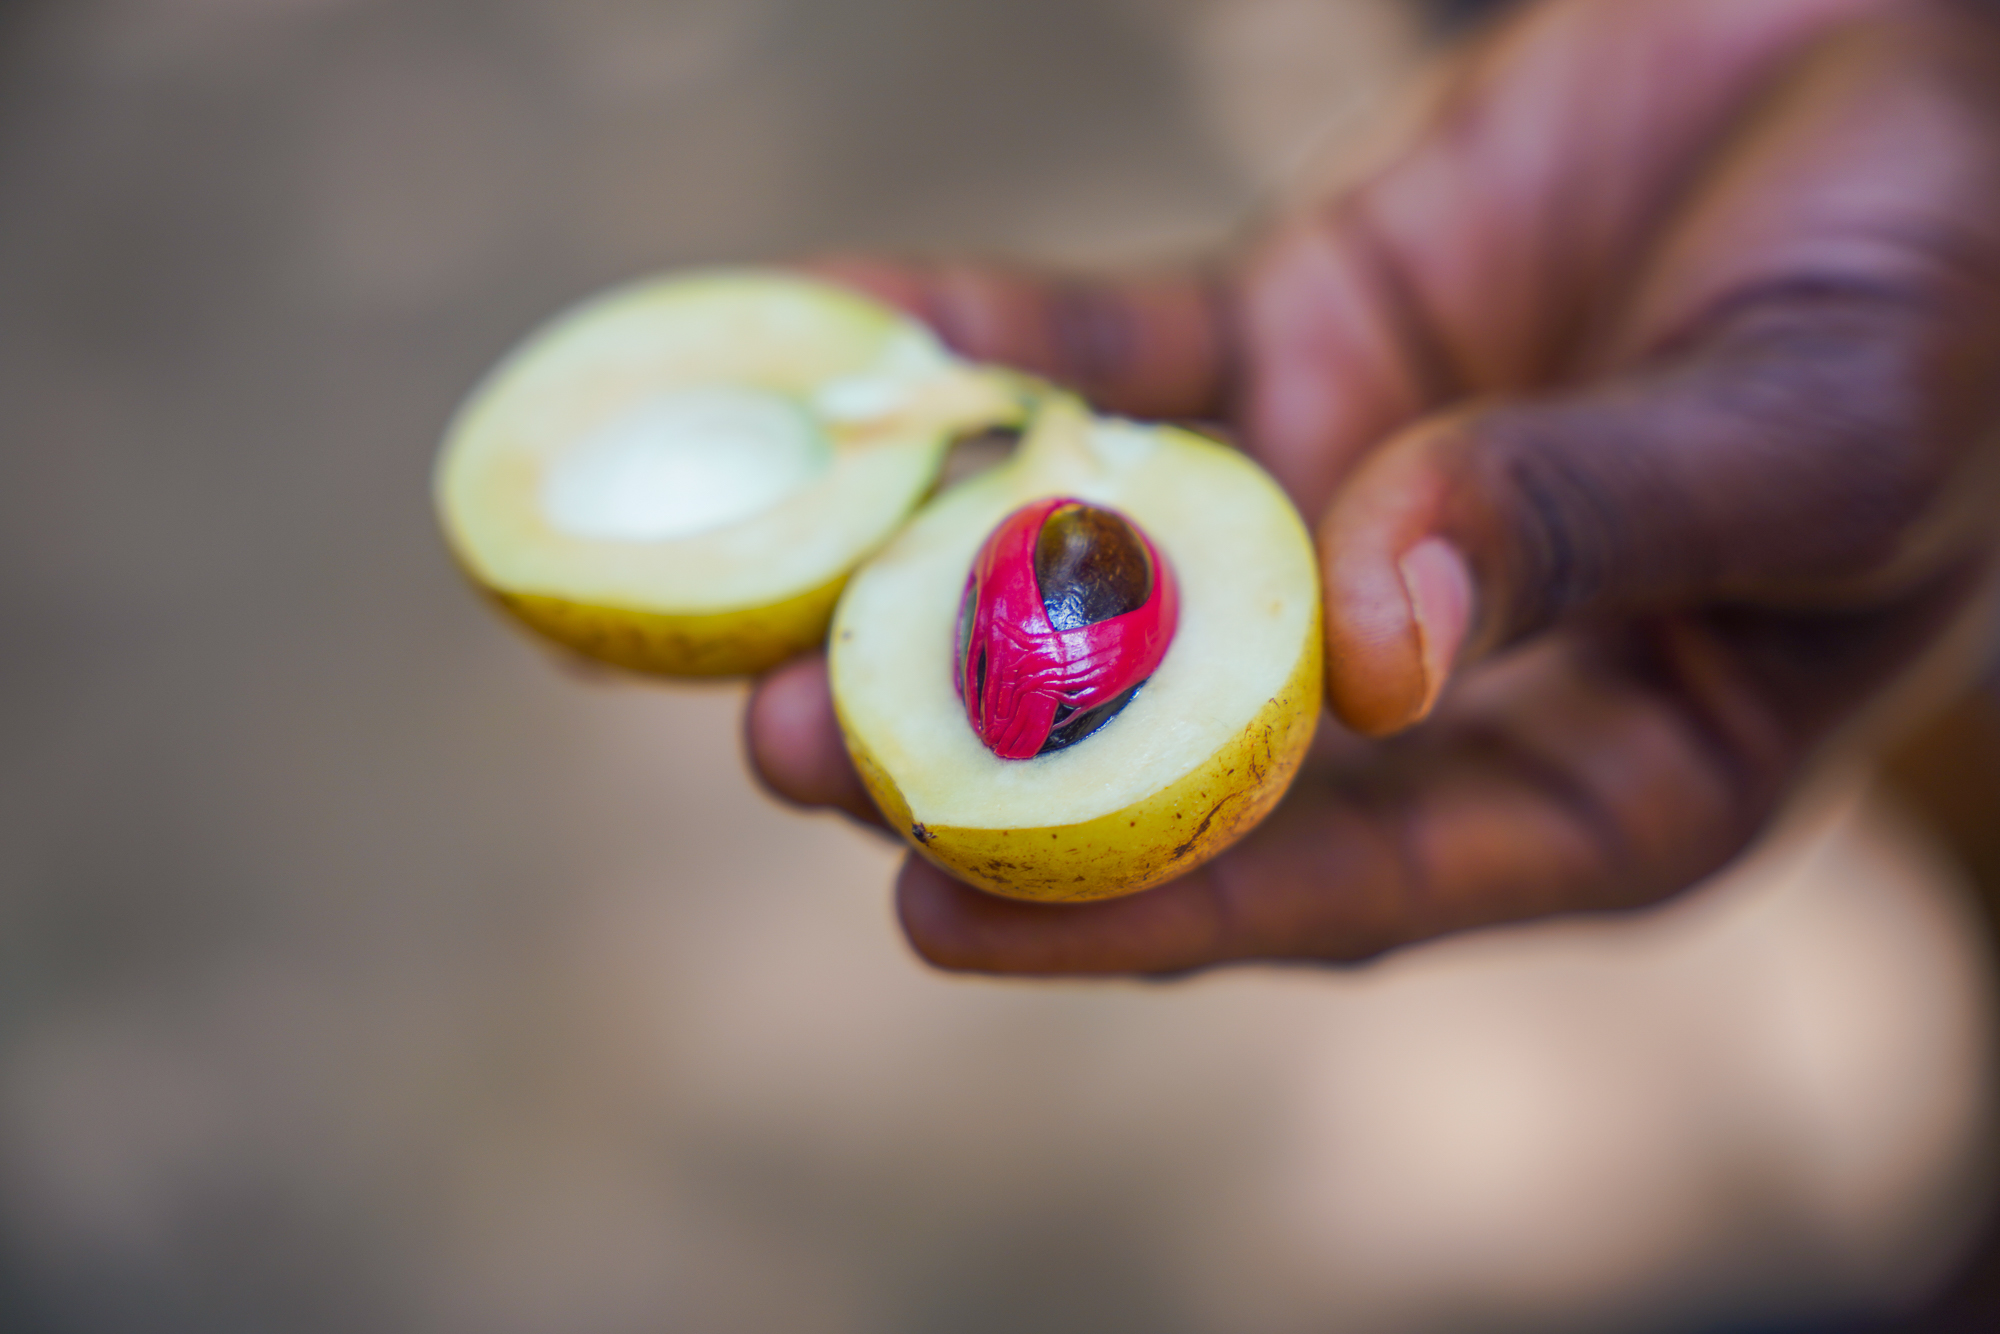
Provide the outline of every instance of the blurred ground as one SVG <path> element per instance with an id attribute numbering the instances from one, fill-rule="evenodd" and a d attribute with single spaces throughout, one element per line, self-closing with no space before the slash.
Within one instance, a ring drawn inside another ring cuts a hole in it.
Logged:
<path id="1" fill-rule="evenodd" d="M 657 267 L 847 246 L 995 247 L 1066 259 L 1158 253 L 1227 235 L 1273 182 L 1353 121 L 1416 58 L 1417 20 L 1383 0 L 842 0 L 50 0 L 0 9 L 0 1078 L 0 1328 L 46 1331 L 852 1331 L 865 1333 L 1684 1328 L 1871 1308 L 1917 1292 L 1956 1254 L 1977 1199 L 1989 983 L 1962 888 L 1860 778 L 1835 779 L 1762 868 L 1645 926 L 1570 926 L 1453 944 L 1358 974 L 1242 973 L 1169 988 L 1006 986 L 936 978 L 905 955 L 885 905 L 891 850 L 836 822 L 782 813 L 755 794 L 736 754 L 736 691 L 595 687 L 559 674 L 466 594 L 433 532 L 426 489 L 431 447 L 458 394 L 527 326 L 587 289 Z"/>

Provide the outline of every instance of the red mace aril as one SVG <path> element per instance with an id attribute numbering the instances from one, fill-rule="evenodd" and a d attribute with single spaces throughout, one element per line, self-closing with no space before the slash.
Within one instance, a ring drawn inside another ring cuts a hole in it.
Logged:
<path id="1" fill-rule="evenodd" d="M 1029 759 L 1079 742 L 1117 715 L 1158 667 L 1174 635 L 1178 617 L 1178 590 L 1172 570 L 1137 525 L 1111 509 L 1065 497 L 1028 504 L 1005 519 L 981 546 L 968 578 L 959 615 L 955 679 L 971 725 L 990 750 L 1002 759 Z"/>

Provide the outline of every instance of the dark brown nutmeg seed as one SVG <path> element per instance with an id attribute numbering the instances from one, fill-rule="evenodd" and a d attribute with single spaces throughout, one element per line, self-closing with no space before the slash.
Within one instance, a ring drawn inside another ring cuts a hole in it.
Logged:
<path id="1" fill-rule="evenodd" d="M 1037 753 L 1045 754 L 1064 749 L 1092 735 L 1123 710 L 1133 699 L 1145 683 L 1141 681 L 1104 704 L 1080 711 L 1065 705 L 1058 706 L 1048 738 Z"/>
<path id="2" fill-rule="evenodd" d="M 1146 545 L 1126 520 L 1111 510 L 1073 501 L 1050 513 L 1035 543 L 1034 572 L 1047 614 L 1055 630 L 1073 630 L 1139 609 L 1153 593 L 1154 569 Z"/>

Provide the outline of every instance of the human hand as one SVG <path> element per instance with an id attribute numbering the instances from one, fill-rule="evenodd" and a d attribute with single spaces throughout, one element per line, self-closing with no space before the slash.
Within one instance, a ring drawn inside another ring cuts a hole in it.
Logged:
<path id="1" fill-rule="evenodd" d="M 1365 174 L 1277 222 L 1259 244 L 1215 270 L 1083 282 L 975 266 L 846 262 L 825 271 L 925 316 L 965 354 L 1050 374 L 1115 412 L 1226 420 L 1317 524 L 1325 583 L 1330 724 L 1284 805 L 1246 840 L 1201 870 L 1141 895 L 1079 907 L 994 899 L 910 858 L 896 890 L 902 923 L 919 952 L 942 967 L 1025 973 L 1173 972 L 1238 958 L 1352 959 L 1444 932 L 1535 916 L 1650 904 L 1715 870 L 1755 835 L 1813 753 L 1940 639 L 1978 594 L 1991 541 L 2000 365 L 2000 24 L 1942 0 L 1547 0 L 1455 60 L 1429 109 Z M 841 748 L 820 659 L 782 667 L 759 686 L 747 718 L 749 752 L 768 785 L 789 800 L 874 814 Z"/>

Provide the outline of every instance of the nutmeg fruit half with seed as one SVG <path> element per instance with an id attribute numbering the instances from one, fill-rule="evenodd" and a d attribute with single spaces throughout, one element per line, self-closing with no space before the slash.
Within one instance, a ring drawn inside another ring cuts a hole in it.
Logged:
<path id="1" fill-rule="evenodd" d="M 1278 486 L 1243 454 L 1186 430 L 1093 417 L 1072 398 L 1045 398 L 1012 460 L 943 494 L 854 576 L 836 612 L 830 649 L 832 688 L 847 748 L 884 815 L 926 858 L 981 889 L 1026 900 L 1079 901 L 1135 892 L 1192 870 L 1256 824 L 1281 797 L 1302 760 L 1320 714 L 1322 661 L 1317 563 L 1305 526 Z"/>

